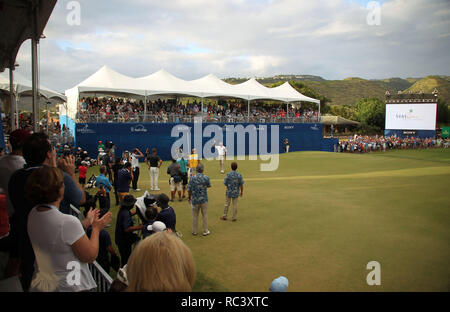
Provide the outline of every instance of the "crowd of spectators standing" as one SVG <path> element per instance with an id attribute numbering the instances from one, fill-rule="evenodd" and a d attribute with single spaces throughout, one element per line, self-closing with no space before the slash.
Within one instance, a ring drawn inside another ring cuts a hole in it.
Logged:
<path id="1" fill-rule="evenodd" d="M 448 147 L 449 142 L 445 139 L 408 137 L 403 138 L 395 136 L 386 137 L 384 136 L 369 136 L 355 135 L 344 140 L 340 140 L 338 145 L 334 147 L 336 152 L 347 152 L 356 153 L 354 152 L 363 153 L 377 151 L 383 151 L 395 149 L 412 149 L 442 147 Z"/>
<path id="2" fill-rule="evenodd" d="M 143 120 L 145 110 L 143 100 L 138 101 L 133 99 L 115 98 L 109 98 L 87 97 L 81 99 L 78 109 L 78 114 L 77 119 L 81 122 L 128 121 L 134 121 L 138 122 Z M 156 122 L 169 122 L 177 120 L 169 117 L 181 118 L 184 117 L 192 117 L 201 115 L 201 104 L 196 100 L 183 104 L 179 103 L 175 100 L 159 100 L 147 101 L 147 116 L 152 116 Z M 265 105 L 261 104 L 251 104 L 250 109 L 250 117 L 255 118 L 267 118 L 278 119 L 288 117 L 306 121 L 311 121 L 318 117 L 318 112 L 310 108 L 296 108 L 290 107 L 287 113 L 285 104 L 275 104 Z M 236 101 L 221 101 L 220 105 L 205 104 L 203 107 L 203 114 L 207 121 L 217 121 L 227 119 L 245 119 L 248 115 L 248 108 L 247 103 Z"/>

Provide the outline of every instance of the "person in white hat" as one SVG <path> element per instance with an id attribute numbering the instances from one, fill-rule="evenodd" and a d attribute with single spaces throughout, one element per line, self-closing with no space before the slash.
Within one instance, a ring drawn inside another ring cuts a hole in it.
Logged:
<path id="1" fill-rule="evenodd" d="M 153 233 L 150 234 L 152 234 L 158 232 L 162 232 L 162 231 L 166 230 L 166 225 L 162 222 L 160 221 L 156 221 L 152 223 L 154 224 L 148 225 L 147 230 Z"/>
<path id="2" fill-rule="evenodd" d="M 270 291 L 273 292 L 286 292 L 289 285 L 289 282 L 287 278 L 283 276 L 281 276 L 273 280 L 270 286 Z"/>

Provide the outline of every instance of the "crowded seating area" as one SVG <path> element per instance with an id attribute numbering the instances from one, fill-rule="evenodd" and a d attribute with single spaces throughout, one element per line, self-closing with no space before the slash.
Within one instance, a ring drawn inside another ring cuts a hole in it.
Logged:
<path id="1" fill-rule="evenodd" d="M 147 111 L 145 115 L 144 101 L 131 99 L 102 97 L 104 98 L 92 97 L 81 98 L 78 108 L 77 122 L 140 122 L 144 121 L 160 123 L 173 122 L 193 122 L 193 117 L 202 115 L 201 109 L 202 107 L 201 103 L 194 99 L 183 104 L 172 99 L 166 100 L 159 99 L 151 101 L 147 101 Z M 238 101 L 220 101 L 218 105 L 208 104 L 203 105 L 203 118 L 204 122 L 243 122 L 248 120 L 252 122 L 318 122 L 318 111 L 311 108 L 294 108 L 291 105 L 286 113 L 287 105 L 282 103 L 272 104 L 259 103 L 250 105 L 250 113 L 248 110 L 248 106 L 246 102 Z"/>
<path id="2" fill-rule="evenodd" d="M 448 148 L 449 143 L 448 139 L 425 138 L 409 137 L 404 138 L 393 136 L 389 137 L 379 136 L 364 136 L 355 134 L 353 137 L 339 141 L 336 152 L 364 153 L 378 151 L 383 151 L 397 149 L 425 149 L 439 147 Z"/>

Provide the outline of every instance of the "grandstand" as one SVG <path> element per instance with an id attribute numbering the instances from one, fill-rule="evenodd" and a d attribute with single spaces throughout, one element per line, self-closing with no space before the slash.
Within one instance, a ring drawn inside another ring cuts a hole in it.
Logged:
<path id="1" fill-rule="evenodd" d="M 337 141 L 323 138 L 320 120 L 320 101 L 303 95 L 297 91 L 287 82 L 276 88 L 267 88 L 254 79 L 235 85 L 228 84 L 211 74 L 199 79 L 189 81 L 178 78 L 163 70 L 142 78 L 134 78 L 123 75 L 105 66 L 74 87 L 66 91 L 67 106 L 60 106 L 60 123 L 72 129 L 76 144 L 95 155 L 97 151 L 97 140 L 112 141 L 118 146 L 118 153 L 132 145 L 144 150 L 148 147 L 157 147 L 162 158 L 167 160 L 171 158 L 170 148 L 179 137 L 172 137 L 172 130 L 176 127 L 186 126 L 187 136 L 194 138 L 193 130 L 196 116 L 203 123 L 202 131 L 211 123 L 219 125 L 223 130 L 222 137 L 226 137 L 226 125 L 257 126 L 263 124 L 270 128 L 275 127 L 279 128 L 279 139 L 274 147 L 269 143 L 269 150 L 281 151 L 282 140 L 287 138 L 291 144 L 291 151 L 309 150 L 314 151 L 332 151 Z M 302 107 L 302 103 L 312 103 L 318 106 L 316 110 Z M 250 151 L 249 140 L 245 139 L 245 155 Z M 236 144 L 232 150 L 239 150 Z"/>

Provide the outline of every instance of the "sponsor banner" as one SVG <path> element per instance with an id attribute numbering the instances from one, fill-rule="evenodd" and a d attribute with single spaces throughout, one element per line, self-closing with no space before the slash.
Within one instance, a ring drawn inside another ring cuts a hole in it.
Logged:
<path id="1" fill-rule="evenodd" d="M 402 135 L 405 136 L 415 136 L 417 135 L 417 131 L 415 130 L 402 130 Z"/>
<path id="2" fill-rule="evenodd" d="M 160 156 L 164 160 L 172 159 L 171 150 L 173 144 L 185 135 L 186 147 L 183 146 L 184 152 L 189 152 L 195 143 L 207 148 L 211 148 L 211 154 L 216 151 L 207 143 L 214 138 L 218 143 L 222 141 L 229 151 L 233 150 L 235 156 L 241 155 L 264 154 L 269 153 L 273 150 L 283 151 L 283 141 L 286 137 L 290 143 L 290 152 L 297 151 L 333 151 L 332 144 L 325 142 L 322 136 L 322 124 L 306 123 L 287 124 L 283 123 L 266 123 L 262 124 L 242 123 L 234 124 L 224 123 L 112 123 L 81 123 L 76 125 L 76 144 L 89 152 L 90 157 L 97 157 L 97 152 L 98 141 L 111 141 L 117 146 L 116 155 L 120 156 L 124 150 L 131 150 L 136 147 L 143 151 L 156 147 Z M 278 138 L 272 138 L 274 127 L 278 127 L 277 134 Z M 200 128 L 200 133 L 195 133 L 195 127 Z M 266 146 L 262 146 L 260 142 L 266 142 Z M 278 146 L 273 146 L 274 142 L 278 142 Z"/>

